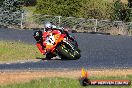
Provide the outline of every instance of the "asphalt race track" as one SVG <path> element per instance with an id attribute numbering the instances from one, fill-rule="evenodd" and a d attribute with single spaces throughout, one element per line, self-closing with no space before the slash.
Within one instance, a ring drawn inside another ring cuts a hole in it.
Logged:
<path id="1" fill-rule="evenodd" d="M 132 37 L 130 36 L 120 36 L 102 35 L 94 34 L 80 33 L 76 33 L 74 34 L 73 34 L 77 40 L 80 48 L 82 52 L 81 53 L 82 57 L 78 60 L 53 60 L 43 61 L 41 60 L 37 62 L 14 63 L 10 64 L 11 63 L 4 64 L 0 64 L 0 70 L 30 70 L 34 69 L 38 70 L 45 69 L 65 69 L 63 68 L 77 69 L 82 67 L 87 68 L 131 68 L 132 66 Z M 33 30 L 14 30 L 4 29 L 0 29 L 0 40 L 9 40 L 22 41 L 26 43 L 35 44 L 35 41 L 32 36 L 33 32 Z"/>

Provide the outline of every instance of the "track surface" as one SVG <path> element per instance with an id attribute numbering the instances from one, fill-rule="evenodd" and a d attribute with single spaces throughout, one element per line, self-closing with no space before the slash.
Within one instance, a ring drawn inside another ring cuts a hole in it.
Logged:
<path id="1" fill-rule="evenodd" d="M 57 69 L 62 69 L 66 68 L 77 69 L 82 67 L 89 68 L 131 68 L 132 66 L 132 37 L 128 36 L 119 36 L 101 35 L 96 35 L 84 33 L 75 33 L 77 34 L 73 34 L 77 40 L 80 48 L 82 51 L 81 55 L 83 56 L 78 60 L 62 60 L 64 61 L 58 60 L 52 60 L 46 61 L 32 62 L 20 63 L 4 64 L 0 64 L 0 70 L 18 70 L 39 69 L 46 69 L 50 68 Z M 9 40 L 22 41 L 26 43 L 35 44 L 35 41 L 32 36 L 33 32 L 33 30 L 14 30 L 4 29 L 0 29 L 0 40 Z"/>

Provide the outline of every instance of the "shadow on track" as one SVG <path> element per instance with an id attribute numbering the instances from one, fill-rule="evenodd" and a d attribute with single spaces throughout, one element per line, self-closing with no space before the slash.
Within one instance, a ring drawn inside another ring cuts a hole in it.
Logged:
<path id="1" fill-rule="evenodd" d="M 79 60 L 77 59 L 69 59 L 61 58 L 63 59 L 56 57 L 54 57 L 50 59 L 38 57 L 35 58 L 37 59 L 50 61 L 56 60 L 63 61 L 67 61 L 71 60 L 69 61 L 74 60 Z"/>

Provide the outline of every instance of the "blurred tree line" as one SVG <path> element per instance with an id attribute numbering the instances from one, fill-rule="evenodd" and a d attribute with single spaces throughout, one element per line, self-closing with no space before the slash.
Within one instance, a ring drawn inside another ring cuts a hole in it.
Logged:
<path id="1" fill-rule="evenodd" d="M 25 6 L 35 6 L 36 4 L 36 0 L 15 0 L 20 2 L 22 2 L 18 4 L 21 4 Z M 6 0 L 0 0 L 0 6 L 4 1 Z"/>
<path id="2" fill-rule="evenodd" d="M 54 15 L 54 16 L 58 15 L 66 17 L 78 17 L 100 19 L 108 19 L 113 20 L 126 21 L 130 21 L 130 12 L 131 12 L 129 8 L 132 4 L 132 0 L 128 0 L 129 3 L 126 4 L 121 2 L 121 0 L 90 0 L 18 0 L 22 2 L 24 6 L 35 6 L 36 8 L 36 9 L 35 13 L 42 14 L 50 15 Z M 1 0 L 0 3 L 4 1 L 5 0 Z"/>
<path id="3" fill-rule="evenodd" d="M 103 19 L 117 20 L 121 21 L 130 21 L 129 17 L 130 11 L 128 8 L 128 4 L 123 3 L 119 0 L 112 0 L 115 2 L 112 2 L 108 0 L 37 0 L 36 9 L 36 11 L 35 12 L 40 14 L 53 15 L 58 15 L 68 17 L 82 17 L 86 18 Z"/>
<path id="4" fill-rule="evenodd" d="M 119 0 L 115 1 L 113 9 L 114 13 L 113 14 L 113 20 L 119 20 L 127 22 L 130 21 L 130 13 L 129 4 L 125 4 L 123 3 Z"/>
<path id="5" fill-rule="evenodd" d="M 0 0 L 0 6 L 1 6 L 4 0 Z"/>
<path id="6" fill-rule="evenodd" d="M 24 6 L 35 6 L 36 4 L 36 0 L 20 0 L 23 1 Z"/>
<path id="7" fill-rule="evenodd" d="M 21 13 L 23 12 L 21 7 L 22 7 L 19 1 L 17 0 L 3 0 L 2 2 L 1 0 L 0 11 L 0 16 L 1 14 L 0 18 L 0 22 L 1 24 L 0 25 L 8 26 L 11 25 L 19 25 L 19 24 L 21 21 Z"/>

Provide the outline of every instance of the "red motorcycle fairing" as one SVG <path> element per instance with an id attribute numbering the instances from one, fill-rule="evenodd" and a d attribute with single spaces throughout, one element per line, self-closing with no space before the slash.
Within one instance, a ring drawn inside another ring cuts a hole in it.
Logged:
<path id="1" fill-rule="evenodd" d="M 41 42 L 37 42 L 36 46 L 37 46 L 40 52 L 41 52 L 44 56 L 47 51 L 49 52 L 49 50 L 52 54 L 56 48 L 57 44 L 63 40 L 64 38 L 65 36 L 66 38 L 66 34 L 60 34 L 62 33 L 58 30 L 54 30 L 51 32 L 44 32 L 42 36 L 42 41 Z M 55 39 L 54 44 L 49 44 L 48 46 L 48 43 L 46 41 L 47 37 L 51 36 L 52 35 L 53 35 Z"/>

